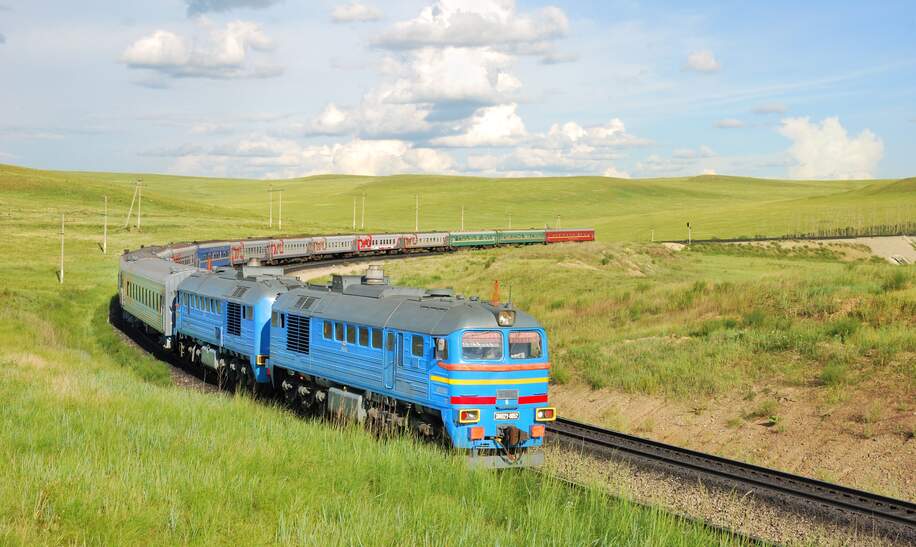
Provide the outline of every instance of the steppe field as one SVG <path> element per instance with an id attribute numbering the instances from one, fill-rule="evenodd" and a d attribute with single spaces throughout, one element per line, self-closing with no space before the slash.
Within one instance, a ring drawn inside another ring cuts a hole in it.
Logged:
<path id="1" fill-rule="evenodd" d="M 553 401 L 566 416 L 913 500 L 916 496 L 916 297 L 916 266 L 894 266 L 855 242 L 786 245 L 662 244 L 650 240 L 685 240 L 688 221 L 695 239 L 833 232 L 916 224 L 916 179 L 867 181 L 780 181 L 713 176 L 641 180 L 599 178 L 511 179 L 417 176 L 367 177 L 323 176 L 273 182 L 109 173 L 50 172 L 0 165 L 0 397 L 0 458 L 0 544 L 68 543 L 91 544 L 235 543 L 664 544 L 730 544 L 738 540 L 670 515 L 528 473 L 468 472 L 456 457 L 406 438 L 378 439 L 366 431 L 301 420 L 276 407 L 249 398 L 203 393 L 173 385 L 169 367 L 122 340 L 107 323 L 120 250 L 172 241 L 280 235 L 276 205 L 273 230 L 267 227 L 268 189 L 283 190 L 283 234 L 351 232 L 354 200 L 366 202 L 365 231 L 413 230 L 415 198 L 420 195 L 420 230 L 454 230 L 463 206 L 465 229 L 516 227 L 555 225 L 597 228 L 598 242 L 580 245 L 536 246 L 459 253 L 385 265 L 398 284 L 453 287 L 464 294 L 488 295 L 494 279 L 549 329 Z M 143 178 L 142 229 L 122 228 L 138 176 Z M 65 217 L 65 284 L 58 281 L 60 215 Z M 109 253 L 101 254 L 103 197 L 109 200 Z"/>

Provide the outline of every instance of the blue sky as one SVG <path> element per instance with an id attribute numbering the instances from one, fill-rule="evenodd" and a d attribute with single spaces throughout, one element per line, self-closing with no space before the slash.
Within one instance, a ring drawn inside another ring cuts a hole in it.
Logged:
<path id="1" fill-rule="evenodd" d="M 678 176 L 713 173 L 786 178 L 856 178 L 913 176 L 916 172 L 916 7 L 913 2 L 643 2 L 412 1 L 174 0 L 155 2 L 55 2 L 0 0 L 0 162 L 44 168 L 166 172 L 192 175 L 288 177 L 327 172 L 381 174 L 404 172 L 462 173 L 493 176 L 538 175 Z"/>

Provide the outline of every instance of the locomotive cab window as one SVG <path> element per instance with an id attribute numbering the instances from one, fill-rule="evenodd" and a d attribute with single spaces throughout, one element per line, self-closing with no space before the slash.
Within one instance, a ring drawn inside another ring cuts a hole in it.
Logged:
<path id="1" fill-rule="evenodd" d="M 503 337 L 501 332 L 497 331 L 470 331 L 464 333 L 462 337 L 462 358 L 472 360 L 497 360 L 502 359 L 503 351 Z"/>
<path id="2" fill-rule="evenodd" d="M 509 333 L 509 354 L 512 359 L 529 359 L 541 357 L 541 338 L 539 333 L 534 331 L 518 331 Z"/>
<path id="3" fill-rule="evenodd" d="M 412 335 L 412 355 L 416 357 L 424 357 L 424 338 L 420 335 Z"/>
<path id="4" fill-rule="evenodd" d="M 444 361 L 448 359 L 448 346 L 446 338 L 435 338 L 436 355 L 436 359 Z"/>

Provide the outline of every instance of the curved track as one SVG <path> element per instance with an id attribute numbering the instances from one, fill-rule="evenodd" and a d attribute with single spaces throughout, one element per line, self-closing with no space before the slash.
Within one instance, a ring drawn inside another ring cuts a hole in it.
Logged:
<path id="1" fill-rule="evenodd" d="M 753 492 L 798 502 L 821 509 L 843 512 L 849 516 L 867 517 L 896 526 L 909 537 L 916 539 L 916 504 L 784 472 L 658 442 L 562 418 L 547 427 L 548 435 L 561 443 L 599 454 L 621 456 L 628 459 L 689 473 L 705 479 L 712 479 L 726 486 L 737 487 Z"/>

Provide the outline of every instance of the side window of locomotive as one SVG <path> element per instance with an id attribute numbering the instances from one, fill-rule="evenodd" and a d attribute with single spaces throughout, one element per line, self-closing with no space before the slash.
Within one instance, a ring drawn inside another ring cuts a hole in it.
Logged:
<path id="1" fill-rule="evenodd" d="M 424 357 L 424 338 L 420 335 L 412 335 L 412 355 L 415 357 Z"/>
<path id="2" fill-rule="evenodd" d="M 331 339 L 333 334 L 333 327 L 330 321 L 325 320 L 323 323 L 323 334 L 325 339 Z"/>
<path id="3" fill-rule="evenodd" d="M 510 357 L 514 359 L 529 359 L 536 358 L 541 356 L 541 338 L 538 332 L 532 331 L 519 331 L 509 333 L 509 349 Z"/>
<path id="4" fill-rule="evenodd" d="M 359 345 L 364 346 L 369 346 L 369 331 L 368 327 L 359 326 L 358 341 Z"/>
<path id="5" fill-rule="evenodd" d="M 371 334 L 371 342 L 372 348 L 377 349 L 381 349 L 382 345 L 382 331 L 378 329 L 373 328 Z"/>
<path id="6" fill-rule="evenodd" d="M 470 331 L 464 333 L 462 337 L 462 356 L 464 359 L 477 360 L 498 360 L 502 358 L 503 352 L 503 337 L 501 332 L 497 331 Z"/>
<path id="7" fill-rule="evenodd" d="M 388 351 L 393 351 L 395 348 L 395 337 L 394 333 L 389 332 L 387 338 L 387 342 L 386 347 Z"/>
<path id="8" fill-rule="evenodd" d="M 436 359 L 446 361 L 448 360 L 448 346 L 446 338 L 436 338 L 435 341 Z"/>
<path id="9" fill-rule="evenodd" d="M 347 342 L 351 344 L 356 344 L 356 336 L 357 330 L 355 326 L 351 325 L 347 325 Z"/>
<path id="10" fill-rule="evenodd" d="M 271 314 L 271 326 L 274 327 L 279 327 L 279 313 L 275 311 L 274 310 Z"/>
<path id="11" fill-rule="evenodd" d="M 336 341 L 343 341 L 344 337 L 344 324 L 337 322 L 334 325 L 335 335 L 334 337 Z"/>

